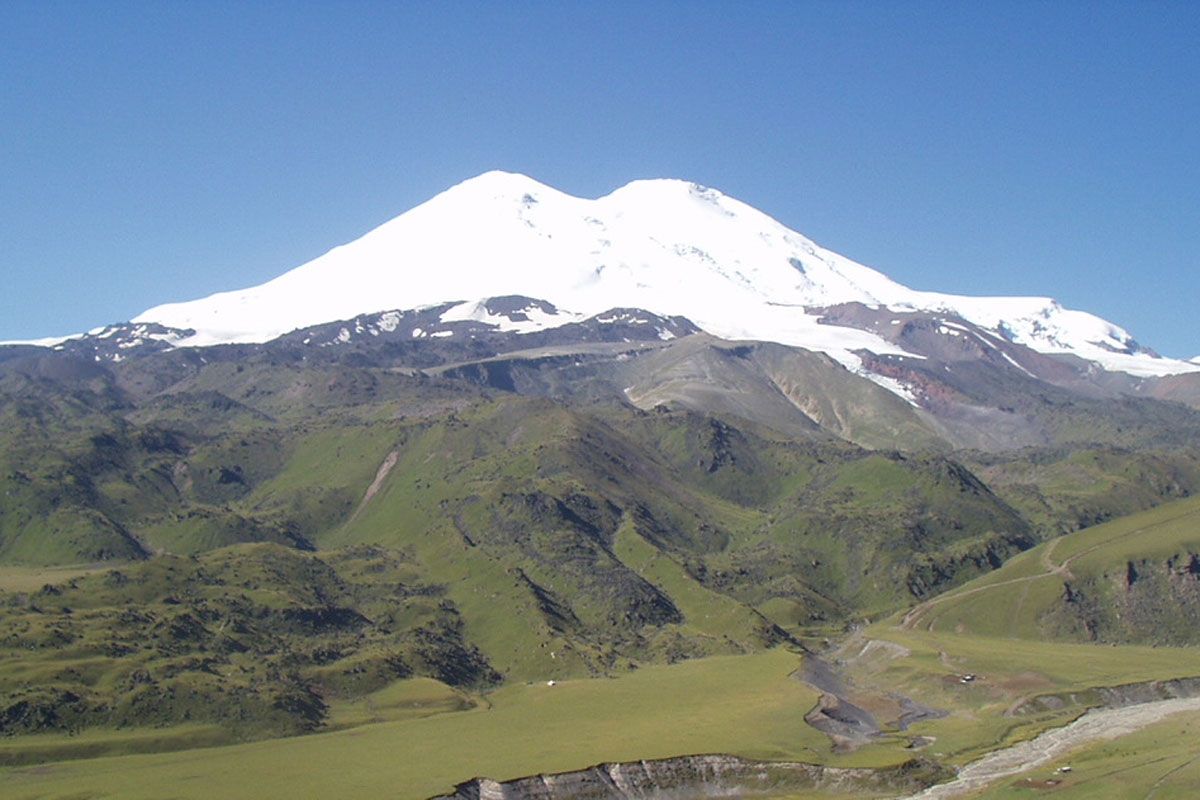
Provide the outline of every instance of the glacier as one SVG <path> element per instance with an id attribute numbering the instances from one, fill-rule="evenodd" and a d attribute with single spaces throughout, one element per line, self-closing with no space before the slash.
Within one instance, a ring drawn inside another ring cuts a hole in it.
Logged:
<path id="1" fill-rule="evenodd" d="M 687 317 L 702 329 L 723 339 L 772 341 L 826 353 L 855 371 L 862 371 L 858 351 L 912 356 L 874 333 L 820 322 L 819 308 L 852 302 L 899 311 L 928 311 L 958 317 L 1039 352 L 1073 354 L 1106 368 L 1145 377 L 1200 370 L 1200 363 L 1163 358 L 1138 346 L 1125 329 L 1088 313 L 1069 309 L 1045 297 L 973 297 L 915 290 L 817 244 L 755 208 L 711 188 L 677 179 L 637 180 L 595 200 L 572 196 L 523 175 L 495 170 L 460 183 L 354 240 L 260 285 L 149 309 L 132 320 L 196 331 L 177 346 L 264 342 L 305 326 L 394 309 L 418 309 L 458 300 L 462 304 L 448 312 L 454 319 L 480 318 L 481 299 L 516 294 L 545 300 L 557 308 L 556 314 L 534 313 L 524 330 L 568 323 L 615 307 L 642 308 L 662 315 Z"/>

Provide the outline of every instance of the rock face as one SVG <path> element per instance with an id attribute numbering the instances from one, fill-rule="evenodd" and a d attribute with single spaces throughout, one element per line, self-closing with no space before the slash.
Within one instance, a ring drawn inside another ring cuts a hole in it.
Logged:
<path id="1" fill-rule="evenodd" d="M 502 782 L 484 778 L 476 778 L 458 785 L 454 793 L 431 798 L 437 800 L 688 800 L 695 798 L 766 796 L 788 793 L 800 789 L 816 789 L 850 791 L 918 791 L 953 775 L 950 771 L 925 761 L 915 760 L 884 769 L 852 768 L 834 768 L 800 762 L 767 762 L 750 760 L 728 755 L 694 755 L 656 760 L 601 764 L 579 771 L 525 777 Z"/>
<path id="2" fill-rule="evenodd" d="M 1200 677 L 1185 677 L 1176 679 L 1133 683 L 1110 687 L 1103 687 L 1098 690 L 1106 708 L 1114 708 L 1169 699 L 1183 699 L 1200 697 Z"/>
<path id="3" fill-rule="evenodd" d="M 1103 709 L 1120 708 L 1166 700 L 1200 698 L 1200 675 L 1166 680 L 1137 682 L 1106 687 L 1098 687 L 1078 693 L 1066 694 L 1052 693 L 1035 696 L 1023 702 L 1011 710 L 1012 716 L 1039 713 L 1045 710 L 1057 710 L 1069 704 L 1087 703 Z"/>
<path id="4" fill-rule="evenodd" d="M 1200 631 L 1194 623 L 1200 611 L 1200 555 L 1192 547 L 1166 557 L 1130 559 L 1101 573 L 1080 576 L 1064 582 L 1064 592 L 1058 603 L 1044 614 L 1043 624 L 1050 633 L 1089 641 L 1152 645 L 1185 646 L 1200 643 Z"/>

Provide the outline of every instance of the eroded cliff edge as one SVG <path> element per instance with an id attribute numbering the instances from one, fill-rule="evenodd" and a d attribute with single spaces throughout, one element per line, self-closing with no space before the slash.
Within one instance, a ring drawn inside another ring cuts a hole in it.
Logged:
<path id="1" fill-rule="evenodd" d="M 540 774 L 501 782 L 487 778 L 475 778 L 458 785 L 453 793 L 434 797 L 429 800 L 697 800 L 701 798 L 768 796 L 799 789 L 833 789 L 862 792 L 867 796 L 918 791 L 953 776 L 953 771 L 925 760 L 913 760 L 887 768 L 838 768 L 800 762 L 765 762 L 719 754 L 676 757 L 656 760 L 598 764 L 583 770 L 553 774 Z"/>

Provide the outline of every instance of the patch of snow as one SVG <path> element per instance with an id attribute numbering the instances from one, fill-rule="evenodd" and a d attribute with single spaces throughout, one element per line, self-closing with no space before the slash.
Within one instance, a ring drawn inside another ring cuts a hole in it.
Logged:
<path id="1" fill-rule="evenodd" d="M 145 335 L 145 339 L 164 342 L 171 345 L 174 345 L 185 338 L 178 333 L 173 332 L 167 333 L 149 333 Z"/>
<path id="2" fill-rule="evenodd" d="M 1013 366 L 1030 377 L 1037 379 L 1036 376 L 1010 356 L 1010 355 L 1002 350 L 999 350 L 1004 359 Z"/>
<path id="3" fill-rule="evenodd" d="M 0 342 L 0 345 L 24 345 L 62 349 L 62 345 L 66 342 L 82 338 L 87 334 L 73 334 L 68 336 L 50 337 L 26 340 L 10 340 Z"/>
<path id="4" fill-rule="evenodd" d="M 919 407 L 916 396 L 908 385 L 903 383 L 896 379 L 862 369 L 858 369 L 857 374 L 870 380 L 902 398 L 914 407 Z"/>
<path id="5" fill-rule="evenodd" d="M 522 334 L 561 326 L 566 324 L 583 320 L 586 316 L 558 308 L 556 313 L 549 313 L 542 309 L 540 305 L 532 303 L 519 310 L 519 314 L 525 316 L 525 320 L 515 319 L 503 314 L 493 314 L 488 311 L 486 299 L 476 301 L 464 302 L 447 309 L 439 319 L 444 323 L 463 321 L 474 321 L 493 326 L 498 330 Z"/>
<path id="6" fill-rule="evenodd" d="M 377 323 L 380 329 L 389 333 L 394 332 L 398 327 L 403 314 L 398 311 L 390 311 L 382 314 L 379 318 Z"/>
<path id="7" fill-rule="evenodd" d="M 1096 348 L 1090 352 L 1081 352 L 1077 350 L 1064 350 L 1059 352 L 1073 353 L 1092 360 L 1106 370 L 1125 372 L 1137 377 L 1156 377 L 1200 371 L 1200 364 L 1159 357 L 1157 358 L 1142 354 L 1131 355 L 1107 352 L 1100 348 Z"/>

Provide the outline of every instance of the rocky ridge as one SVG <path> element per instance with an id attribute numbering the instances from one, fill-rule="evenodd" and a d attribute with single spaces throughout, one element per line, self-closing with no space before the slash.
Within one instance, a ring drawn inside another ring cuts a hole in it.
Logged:
<path id="1" fill-rule="evenodd" d="M 835 791 L 916 791 L 951 776 L 949 770 L 921 760 L 914 760 L 889 768 L 837 768 L 801 762 L 774 762 L 756 761 L 729 755 L 714 754 L 685 756 L 655 760 L 598 764 L 583 770 L 525 777 L 507 781 L 476 778 L 458 785 L 453 793 L 437 796 L 429 800 L 689 800 L 707 798 L 770 795 L 801 789 Z"/>

